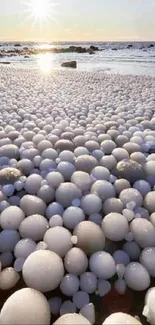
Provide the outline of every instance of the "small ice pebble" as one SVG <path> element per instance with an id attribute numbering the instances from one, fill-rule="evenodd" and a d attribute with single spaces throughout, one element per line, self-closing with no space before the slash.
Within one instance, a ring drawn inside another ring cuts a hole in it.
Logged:
<path id="1" fill-rule="evenodd" d="M 60 289 L 63 294 L 67 296 L 72 296 L 78 291 L 79 287 L 79 280 L 77 276 L 73 274 L 66 274 L 63 278 L 60 284 Z"/>
<path id="2" fill-rule="evenodd" d="M 40 292 L 31 288 L 24 288 L 22 289 L 17 291 L 10 296 L 6 301 L 3 306 L 1 310 L 0 317 L 0 324 L 6 325 L 4 324 L 15 325 L 13 324 L 22 325 L 43 325 L 41 324 L 49 325 L 50 323 L 50 309 L 47 301 L 44 295 Z"/>
<path id="3" fill-rule="evenodd" d="M 73 229 L 81 222 L 85 220 L 85 216 L 84 212 L 81 208 L 77 207 L 70 206 L 72 207 L 69 207 L 64 211 L 62 216 L 63 220 L 64 226 L 69 229 Z"/>
<path id="4" fill-rule="evenodd" d="M 57 319 L 58 320 L 54 322 L 53 325 L 63 325 L 61 324 L 66 325 L 91 325 L 91 323 L 86 318 L 79 314 L 73 313 L 68 313 L 64 315 Z"/>
<path id="5" fill-rule="evenodd" d="M 124 264 L 125 266 L 129 264 L 130 263 L 130 259 L 128 254 L 122 250 L 118 250 L 114 252 L 113 257 L 114 259 L 116 264 Z"/>
<path id="6" fill-rule="evenodd" d="M 133 325 L 131 324 L 136 325 L 142 325 L 137 319 L 133 317 L 128 314 L 120 312 L 116 313 L 114 313 L 107 317 L 103 323 L 102 324 L 102 325 L 106 324 L 104 325 L 111 325 L 118 324 L 123 325 L 128 324 Z"/>
<path id="7" fill-rule="evenodd" d="M 0 272 L 0 289 L 3 290 L 8 290 L 12 288 L 16 285 L 20 278 L 19 274 L 11 267 L 9 267 L 4 269 L 2 270 L 4 271 Z"/>
<path id="8" fill-rule="evenodd" d="M 128 287 L 136 291 L 141 291 L 145 290 L 149 287 L 150 283 L 150 277 L 148 272 L 146 268 L 141 265 L 141 264 L 137 262 L 133 262 L 127 265 L 125 272 L 124 279 L 126 282 Z"/>
<path id="9" fill-rule="evenodd" d="M 60 310 L 62 303 L 62 299 L 59 297 L 53 297 L 48 300 L 48 301 L 50 309 L 51 314 L 55 316 L 58 316 L 60 314 Z"/>
<path id="10" fill-rule="evenodd" d="M 95 323 L 95 309 L 93 304 L 91 303 L 84 306 L 84 307 L 80 309 L 80 314 L 84 316 L 85 318 L 89 320 L 92 325 Z"/>
<path id="11" fill-rule="evenodd" d="M 84 307 L 85 305 L 89 304 L 90 300 L 88 293 L 87 293 L 83 291 L 80 291 L 76 292 L 73 296 L 73 302 L 78 309 L 80 309 Z"/>
<path id="12" fill-rule="evenodd" d="M 103 251 L 99 251 L 93 254 L 92 254 L 89 260 L 89 267 L 91 271 L 91 272 L 95 273 L 98 278 L 109 279 L 114 276 L 114 275 L 116 272 L 116 267 L 115 262 L 113 258 L 109 253 Z"/>
<path id="13" fill-rule="evenodd" d="M 69 300 L 67 300 L 63 302 L 60 309 L 60 314 L 61 316 L 66 314 L 75 313 L 76 311 L 76 307 L 74 303 Z"/>
<path id="14" fill-rule="evenodd" d="M 126 291 L 126 283 L 124 279 L 120 278 L 119 279 L 115 281 L 114 286 L 115 290 L 120 294 L 124 295 Z"/>
<path id="15" fill-rule="evenodd" d="M 98 290 L 100 297 L 103 297 L 110 292 L 111 288 L 111 285 L 109 281 L 103 279 L 99 279 L 98 282 Z"/>
<path id="16" fill-rule="evenodd" d="M 81 273 L 80 280 L 80 286 L 81 290 L 82 290 L 87 293 L 90 294 L 94 293 L 96 291 L 97 287 L 97 277 L 95 273 L 91 272 L 86 272 L 82 274 Z"/>

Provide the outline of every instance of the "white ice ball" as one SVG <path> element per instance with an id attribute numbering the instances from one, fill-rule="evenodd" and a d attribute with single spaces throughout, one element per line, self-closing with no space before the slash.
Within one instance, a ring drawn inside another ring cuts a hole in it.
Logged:
<path id="1" fill-rule="evenodd" d="M 34 195 L 24 195 L 21 200 L 20 203 L 20 207 L 26 215 L 27 216 L 35 214 L 38 214 L 45 215 L 46 207 L 46 206 L 45 202 L 41 199 Z"/>
<path id="2" fill-rule="evenodd" d="M 100 211 L 102 207 L 102 201 L 97 195 L 93 194 L 89 194 L 85 196 L 81 199 L 81 207 L 85 213 L 85 214 L 89 215 L 91 214 L 100 212 Z"/>
<path id="3" fill-rule="evenodd" d="M 150 275 L 150 276 L 155 277 L 155 247 L 149 247 L 145 248 L 141 253 L 140 258 L 140 263 L 146 268 Z"/>
<path id="4" fill-rule="evenodd" d="M 72 207 L 69 207 L 64 211 L 62 216 L 63 220 L 64 226 L 69 229 L 73 229 L 81 222 L 85 220 L 85 216 L 84 212 L 81 208 L 77 207 L 70 206 Z"/>
<path id="5" fill-rule="evenodd" d="M 55 325 L 63 325 L 61 324 L 66 325 L 91 325 L 91 324 L 86 318 L 81 315 L 74 313 L 68 314 L 68 313 L 60 317 L 57 321 L 52 324 Z"/>
<path id="6" fill-rule="evenodd" d="M 10 206 L 3 211 L 0 216 L 0 225 L 2 229 L 14 229 L 14 230 L 18 229 L 22 221 L 24 220 L 25 216 L 24 212 L 18 207 L 14 206 Z"/>
<path id="7" fill-rule="evenodd" d="M 86 270 L 88 266 L 88 259 L 86 255 L 80 248 L 75 247 L 68 251 L 68 252 L 65 257 L 64 261 L 64 265 L 66 269 L 68 272 L 76 275 L 80 275 L 84 273 Z"/>
<path id="8" fill-rule="evenodd" d="M 27 285 L 28 286 L 36 289 L 42 292 L 45 292 L 53 290 L 58 287 L 64 275 L 64 269 L 62 259 L 54 252 L 52 252 L 48 250 L 38 250 L 29 255 L 25 262 L 23 266 L 23 270 L 22 271 L 24 280 Z"/>
<path id="9" fill-rule="evenodd" d="M 79 287 L 79 280 L 77 276 L 73 274 L 66 274 L 63 278 L 60 284 L 60 289 L 63 294 L 67 296 L 72 296 L 78 291 Z"/>
<path id="10" fill-rule="evenodd" d="M 50 323 L 50 311 L 48 303 L 44 295 L 38 291 L 30 288 L 26 288 L 19 290 L 12 294 L 6 301 L 1 310 L 0 317 L 0 323 L 2 324 L 6 324 L 13 325 L 15 324 L 20 325 L 29 324 L 40 325 L 44 324 L 49 325 Z"/>
<path id="11" fill-rule="evenodd" d="M 42 215 L 36 214 L 32 214 L 34 215 L 29 216 L 22 221 L 19 228 L 19 232 L 21 237 L 24 238 L 29 238 L 35 241 L 37 241 L 42 240 L 45 233 L 49 227 L 48 222 Z"/>
<path id="12" fill-rule="evenodd" d="M 127 234 L 129 230 L 128 222 L 125 217 L 121 214 L 113 212 L 104 217 L 104 218 L 102 222 L 102 228 L 104 233 L 107 238 L 113 241 L 120 241 L 124 239 Z"/>
<path id="13" fill-rule="evenodd" d="M 33 240 L 29 238 L 24 238 L 26 239 L 21 239 L 16 245 L 14 249 L 14 254 L 16 258 L 22 257 L 27 258 L 31 253 L 35 251 L 36 247 L 36 244 L 34 240 L 33 242 Z"/>
<path id="14" fill-rule="evenodd" d="M 128 314 L 120 312 L 116 313 L 114 313 L 107 317 L 103 323 L 101 324 L 104 325 L 104 324 L 107 325 L 119 324 L 122 325 L 130 324 L 133 325 L 142 325 L 137 319 L 133 317 Z"/>
<path id="15" fill-rule="evenodd" d="M 89 320 L 91 324 L 94 324 L 95 322 L 95 309 L 93 304 L 91 303 L 84 306 L 84 307 L 80 309 L 80 314 L 84 316 L 85 318 Z"/>
<path id="16" fill-rule="evenodd" d="M 137 218 L 131 222 L 130 226 L 131 232 L 132 232 L 134 236 L 134 240 L 138 243 L 139 246 L 143 248 L 148 247 L 154 246 L 155 244 L 155 229 L 151 222 L 145 219 L 139 218 Z"/>
<path id="17" fill-rule="evenodd" d="M 87 272 L 83 273 L 80 277 L 80 286 L 81 290 L 90 294 L 95 292 L 97 288 L 97 277 L 95 273 L 91 272 Z"/>
<path id="18" fill-rule="evenodd" d="M 122 191 L 121 192 L 119 196 L 120 199 L 123 203 L 124 207 L 127 207 L 127 204 L 133 201 L 134 203 L 135 201 L 135 206 L 138 207 L 136 206 L 141 206 L 143 202 L 143 198 L 141 194 L 137 189 L 133 188 L 127 188 L 129 189 L 125 189 Z"/>
<path id="19" fill-rule="evenodd" d="M 57 226 L 58 227 L 54 227 L 47 230 L 44 236 L 44 241 L 47 245 L 49 250 L 50 250 L 58 254 L 59 256 L 64 257 L 67 253 L 72 247 L 72 243 L 71 238 L 72 237 L 71 233 L 67 229 L 63 227 Z M 60 239 L 61 237 L 61 241 Z"/>
<path id="20" fill-rule="evenodd" d="M 0 289 L 3 290 L 8 290 L 12 288 L 16 285 L 20 278 L 19 274 L 11 267 L 10 267 L 3 269 L 1 273 L 0 271 Z"/>

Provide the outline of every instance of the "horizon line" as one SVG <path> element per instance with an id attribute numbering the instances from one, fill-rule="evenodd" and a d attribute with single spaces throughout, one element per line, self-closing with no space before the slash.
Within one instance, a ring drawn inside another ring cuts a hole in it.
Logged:
<path id="1" fill-rule="evenodd" d="M 34 42 L 39 42 L 56 43 L 80 43 L 78 42 L 85 43 L 105 43 L 109 42 L 129 43 L 133 43 L 142 42 L 144 43 L 155 42 L 155 38 L 154 40 L 138 40 L 140 39 L 134 40 L 40 40 L 28 40 L 16 40 L 18 39 L 11 40 L 2 38 L 2 40 L 0 37 L 0 43 L 4 43 L 9 42 L 16 43 L 14 42 L 18 43 L 23 42 L 21 43 Z"/>

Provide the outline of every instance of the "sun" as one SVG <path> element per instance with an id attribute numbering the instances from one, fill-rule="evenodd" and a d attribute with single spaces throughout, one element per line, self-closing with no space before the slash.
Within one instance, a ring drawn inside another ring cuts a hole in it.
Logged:
<path id="1" fill-rule="evenodd" d="M 45 20 L 47 19 L 49 15 L 51 10 L 50 5 L 50 4 L 49 0 L 32 0 L 30 3 L 30 9 L 33 17 L 37 20 Z"/>

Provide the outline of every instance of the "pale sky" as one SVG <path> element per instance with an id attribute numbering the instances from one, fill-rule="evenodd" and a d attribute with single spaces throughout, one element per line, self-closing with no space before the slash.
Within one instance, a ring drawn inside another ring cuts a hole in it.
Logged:
<path id="1" fill-rule="evenodd" d="M 129 41 L 143 40 L 146 41 L 155 41 L 155 0 L 44 0 L 44 2 L 50 1 L 51 7 L 50 17 L 42 22 L 41 28 L 38 20 L 37 19 L 34 25 L 34 19 L 28 12 L 30 2 L 43 1 L 41 0 L 0 0 L 0 41 L 10 40 L 25 41 L 37 41 L 41 40 L 56 41 L 108 41 L 112 40 Z"/>

